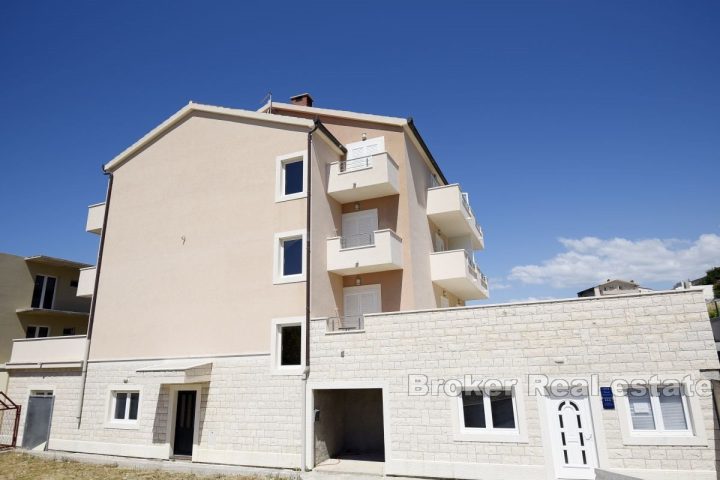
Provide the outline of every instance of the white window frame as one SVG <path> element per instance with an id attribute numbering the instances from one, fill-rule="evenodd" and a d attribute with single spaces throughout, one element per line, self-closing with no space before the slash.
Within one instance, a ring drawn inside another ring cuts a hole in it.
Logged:
<path id="1" fill-rule="evenodd" d="M 271 324 L 271 373 L 274 375 L 302 375 L 306 364 L 306 340 L 305 317 L 301 316 L 288 317 L 272 319 Z M 281 365 L 282 331 L 283 327 L 290 327 L 293 326 L 301 326 L 301 361 L 300 365 L 289 365 L 285 366 Z"/>
<path id="2" fill-rule="evenodd" d="M 518 381 L 514 380 L 504 380 L 499 383 L 494 381 L 489 385 L 480 384 L 479 389 L 483 394 L 483 399 L 486 423 L 486 428 L 465 427 L 464 422 L 464 412 L 462 392 L 458 392 L 457 396 L 452 398 L 453 412 L 454 442 L 487 442 L 510 443 L 528 443 L 527 428 L 525 424 L 525 398 L 522 394 L 523 390 Z M 488 391 L 506 390 L 511 392 L 515 425 L 513 429 L 492 427 L 492 416 Z M 470 391 L 473 387 L 465 386 L 462 391 Z"/>
<path id="3" fill-rule="evenodd" d="M 142 411 L 143 392 L 141 386 L 124 384 L 108 385 L 108 391 L 106 407 L 107 414 L 105 428 L 116 429 L 138 429 Z M 126 406 L 125 417 L 129 416 L 130 402 L 129 394 L 134 393 L 138 393 L 138 410 L 136 419 L 115 419 L 114 414 L 116 403 L 116 395 L 119 393 L 128 393 L 128 399 Z"/>
<path id="4" fill-rule="evenodd" d="M 306 229 L 283 232 L 275 234 L 274 240 L 273 267 L 273 284 L 279 284 L 301 282 L 306 280 Z M 283 275 L 282 269 L 283 267 L 283 258 L 284 250 L 281 244 L 286 240 L 291 240 L 294 239 L 302 239 L 302 269 L 300 274 L 288 275 Z"/>
<path id="5" fill-rule="evenodd" d="M 282 155 L 276 157 L 276 192 L 275 199 L 276 203 L 288 201 L 307 197 L 307 192 L 308 170 L 307 151 L 299 151 L 293 153 Z M 303 187 L 301 192 L 288 195 L 284 195 L 285 185 L 285 164 L 293 163 L 296 161 L 303 161 L 303 177 L 302 181 Z"/>
<path id="6" fill-rule="evenodd" d="M 31 339 L 48 338 L 51 336 L 51 331 L 52 333 L 51 327 L 46 325 L 27 325 L 25 329 L 26 335 L 26 339 L 27 337 L 27 329 L 33 326 L 36 330 L 36 335 L 32 337 L 28 337 Z M 38 330 L 40 328 L 47 328 L 48 333 L 47 337 L 41 337 L 37 336 Z"/>
<path id="7" fill-rule="evenodd" d="M 38 307 L 31 307 L 46 310 L 53 310 L 57 297 L 58 277 L 50 275 L 40 273 L 35 275 L 34 281 L 36 277 L 40 276 L 44 277 L 43 284 L 41 290 L 41 294 Z M 55 283 L 53 289 L 53 298 L 52 303 L 49 309 L 43 307 L 45 298 L 47 291 L 47 282 L 49 278 L 55 279 Z M 34 282 L 33 284 L 33 294 L 34 292 Z"/>
<path id="8" fill-rule="evenodd" d="M 687 391 L 692 391 L 686 382 L 663 383 L 662 378 L 645 385 L 634 385 L 630 383 L 618 385 L 619 395 L 616 404 L 618 412 L 622 440 L 624 445 L 650 445 L 673 446 L 700 446 L 707 445 L 706 431 L 702 416 L 700 402 L 698 395 L 687 395 Z M 656 389 L 667 386 L 675 386 L 681 389 L 685 417 L 688 428 L 687 430 L 664 430 L 661 409 Z M 630 402 L 628 394 L 628 389 L 640 386 L 649 388 L 651 405 L 655 423 L 656 430 L 634 430 L 630 410 Z"/>

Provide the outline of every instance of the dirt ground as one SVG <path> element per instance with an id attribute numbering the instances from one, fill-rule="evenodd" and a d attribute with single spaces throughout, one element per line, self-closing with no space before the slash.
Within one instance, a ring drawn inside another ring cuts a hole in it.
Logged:
<path id="1" fill-rule="evenodd" d="M 234 480 L 264 480 L 272 477 L 224 476 L 219 475 L 209 476 L 200 476 L 192 474 L 174 473 L 158 471 L 125 469 L 112 466 L 94 465 L 68 461 L 59 461 L 47 460 L 26 454 L 14 452 L 0 452 L 0 480 L 206 480 L 211 479 Z"/>

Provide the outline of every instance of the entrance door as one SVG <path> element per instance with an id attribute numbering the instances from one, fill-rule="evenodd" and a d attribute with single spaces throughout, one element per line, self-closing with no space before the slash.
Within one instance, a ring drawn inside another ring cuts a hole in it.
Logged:
<path id="1" fill-rule="evenodd" d="M 178 391 L 177 396 L 177 402 L 175 424 L 174 446 L 173 451 L 175 455 L 192 455 L 195 419 L 196 391 Z"/>
<path id="2" fill-rule="evenodd" d="M 597 465 L 597 456 L 589 402 L 587 395 L 575 396 L 569 394 L 563 397 L 548 396 L 546 400 L 547 406 L 547 418 L 551 440 L 551 444 L 557 478 L 566 479 L 594 479 Z"/>
<path id="3" fill-rule="evenodd" d="M 39 448 L 46 449 L 49 438 L 54 401 L 54 397 L 52 393 L 49 395 L 30 395 L 29 397 L 24 430 L 23 435 L 22 448 L 29 450 Z"/>
<path id="4" fill-rule="evenodd" d="M 362 211 L 347 213 L 342 215 L 342 248 L 348 248 L 369 245 L 374 245 L 374 233 L 378 228 L 378 213 L 377 209 L 371 209 Z"/>

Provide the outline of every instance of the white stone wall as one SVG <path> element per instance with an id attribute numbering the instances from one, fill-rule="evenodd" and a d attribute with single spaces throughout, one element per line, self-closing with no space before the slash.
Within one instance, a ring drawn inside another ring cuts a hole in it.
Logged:
<path id="1" fill-rule="evenodd" d="M 384 383 L 389 390 L 390 442 L 385 471 L 396 474 L 452 475 L 461 478 L 480 478 L 492 471 L 490 465 L 522 466 L 518 474 L 545 478 L 548 466 L 537 397 L 527 397 L 524 401 L 528 443 L 460 442 L 453 439 L 452 398 L 441 396 L 412 397 L 408 395 L 408 374 L 424 374 L 431 378 L 462 378 L 466 373 L 482 378 L 517 379 L 525 382 L 528 374 L 543 374 L 565 378 L 585 377 L 598 373 L 600 385 L 606 386 L 615 378 L 648 378 L 655 374 L 701 378 L 700 369 L 718 369 L 718 359 L 705 305 L 700 291 L 614 297 L 605 297 L 525 304 L 485 306 L 410 313 L 382 314 L 365 317 L 365 333 L 326 334 L 324 321 L 313 321 L 311 329 L 312 354 L 310 382 L 323 384 L 352 380 Z M 629 446 L 623 444 L 617 410 L 601 410 L 602 425 L 595 427 L 605 439 L 599 443 L 601 468 L 635 474 L 646 469 L 678 478 L 678 470 L 704 471 L 704 475 L 714 477 L 716 431 L 714 427 L 712 398 L 700 398 L 703 419 L 697 423 L 706 429 L 708 446 Z"/>
<path id="2" fill-rule="evenodd" d="M 51 430 L 50 448 L 122 455 L 167 458 L 169 451 L 167 432 L 170 391 L 168 384 L 161 384 L 163 373 L 136 372 L 140 368 L 157 365 L 158 361 L 93 362 L 89 365 L 82 423 L 78 430 L 75 418 L 79 395 L 80 371 L 14 371 L 11 376 L 9 396 L 25 406 L 30 389 L 42 386 L 55 389 L 55 405 Z M 213 363 L 211 381 L 203 385 L 200 398 L 199 447 L 196 451 L 196 460 L 222 463 L 288 467 L 298 467 L 300 462 L 301 381 L 299 376 L 271 375 L 269 354 L 239 357 L 202 359 Z M 120 429 L 107 427 L 111 385 L 125 385 L 128 389 L 141 388 L 139 420 L 136 429 Z M 20 431 L 24 424 L 23 412 Z"/>

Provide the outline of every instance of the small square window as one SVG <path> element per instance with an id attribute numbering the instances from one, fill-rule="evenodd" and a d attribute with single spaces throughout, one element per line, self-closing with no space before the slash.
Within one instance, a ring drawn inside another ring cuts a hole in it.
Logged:
<path id="1" fill-rule="evenodd" d="M 689 422 L 687 412 L 687 402 L 681 387 L 677 385 L 664 385 L 666 386 L 632 387 L 627 390 L 631 424 L 633 430 L 639 433 L 658 432 L 676 433 L 689 432 Z"/>
<path id="2" fill-rule="evenodd" d="M 462 393 L 462 411 L 463 429 L 483 429 L 488 431 L 497 430 L 516 430 L 516 415 L 514 398 L 512 390 L 495 389 L 487 390 L 467 390 Z"/>
<path id="3" fill-rule="evenodd" d="M 71 280 L 70 285 L 71 288 L 77 288 L 78 286 L 78 280 Z"/>
<path id="4" fill-rule="evenodd" d="M 304 344 L 306 340 L 303 325 L 304 317 L 287 317 L 272 320 L 271 341 L 271 369 L 273 375 L 302 375 L 303 369 L 305 348 Z"/>
<path id="5" fill-rule="evenodd" d="M 114 391 L 112 394 L 113 401 L 112 412 L 112 421 L 120 422 L 127 421 L 136 421 L 138 417 L 139 399 L 139 391 Z"/>

